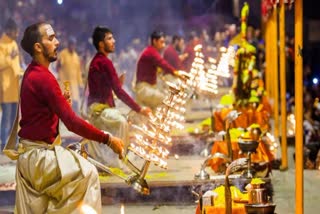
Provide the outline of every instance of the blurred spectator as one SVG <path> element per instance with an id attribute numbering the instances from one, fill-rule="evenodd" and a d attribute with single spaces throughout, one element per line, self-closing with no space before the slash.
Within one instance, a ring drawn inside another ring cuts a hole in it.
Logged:
<path id="1" fill-rule="evenodd" d="M 258 70 L 262 71 L 263 67 L 263 64 L 265 60 L 265 43 L 263 38 L 262 37 L 261 31 L 260 29 L 256 29 L 254 31 L 254 35 L 253 42 L 252 44 L 257 48 L 256 55 L 256 66 Z"/>
<path id="2" fill-rule="evenodd" d="M 286 55 L 287 59 L 286 76 L 286 84 L 287 86 L 292 85 L 294 85 L 295 80 L 294 77 L 294 38 L 291 38 L 287 36 L 286 39 Z M 287 90 L 292 97 L 294 94 L 294 87 L 287 87 Z"/>
<path id="3" fill-rule="evenodd" d="M 57 72 L 58 70 L 58 78 L 60 81 L 61 87 L 63 91 L 64 88 L 63 83 L 67 81 L 70 83 L 70 88 L 72 103 L 73 110 L 76 112 L 79 112 L 80 98 L 80 90 L 83 86 L 82 74 L 81 67 L 81 61 L 79 56 L 76 51 L 76 40 L 74 37 L 70 37 L 68 41 L 68 47 L 63 49 L 59 54 L 58 57 Z"/>
<path id="4" fill-rule="evenodd" d="M 16 41 L 18 33 L 18 28 L 15 22 L 10 18 L 4 26 L 4 32 L 0 40 L 0 101 L 2 110 L 1 129 L 1 142 L 2 150 L 10 133 L 16 115 L 19 98 L 19 77 L 22 73 L 22 70 L 20 66 L 19 51 L 18 46 Z"/>
<path id="5" fill-rule="evenodd" d="M 257 47 L 257 43 L 256 45 L 254 38 L 255 40 L 254 35 L 254 28 L 251 26 L 250 25 L 247 29 L 246 38 L 248 43 L 249 43 L 255 47 L 256 49 Z"/>
<path id="6" fill-rule="evenodd" d="M 88 76 L 89 67 L 92 59 L 93 59 L 93 55 L 92 51 L 88 48 L 89 49 L 86 49 L 83 56 L 82 57 L 82 71 L 83 71 L 82 75 L 83 79 L 85 79 L 86 80 Z"/>
<path id="7" fill-rule="evenodd" d="M 187 53 L 181 54 L 184 48 L 184 40 L 182 37 L 175 35 L 172 37 L 172 41 L 170 45 L 166 48 L 164 52 L 163 57 L 166 61 L 176 69 L 179 70 L 183 70 L 182 62 L 185 60 L 188 55 Z"/>
<path id="8" fill-rule="evenodd" d="M 189 72 L 191 68 L 191 66 L 195 57 L 195 53 L 194 48 L 196 45 L 200 44 L 200 40 L 196 32 L 194 32 L 194 31 L 190 33 L 188 42 L 185 49 L 184 53 L 188 55 L 187 56 L 186 59 L 185 59 L 183 64 L 186 71 L 187 72 Z"/>
<path id="9" fill-rule="evenodd" d="M 224 46 L 227 47 L 229 46 L 229 42 L 236 36 L 237 30 L 236 25 L 234 24 L 230 24 L 232 25 L 227 25 L 226 28 L 227 28 L 226 30 L 226 34 L 224 42 Z"/>
<path id="10" fill-rule="evenodd" d="M 213 44 L 212 57 L 216 58 L 219 57 L 219 52 L 221 46 L 222 48 L 223 44 L 223 33 L 218 31 L 219 32 L 215 32 L 213 40 Z"/>

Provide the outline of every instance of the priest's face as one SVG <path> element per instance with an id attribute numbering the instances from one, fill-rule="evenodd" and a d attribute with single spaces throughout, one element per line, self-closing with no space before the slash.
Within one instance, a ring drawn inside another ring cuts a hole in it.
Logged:
<path id="1" fill-rule="evenodd" d="M 165 46 L 165 39 L 163 36 L 158 39 L 153 39 L 152 44 L 158 51 L 161 51 Z"/>
<path id="2" fill-rule="evenodd" d="M 176 47 L 177 51 L 182 52 L 183 51 L 185 46 L 184 39 L 182 38 L 178 40 L 177 45 Z"/>
<path id="3" fill-rule="evenodd" d="M 106 33 L 105 36 L 103 44 L 104 44 L 104 51 L 108 53 L 113 53 L 115 50 L 115 40 L 112 33 Z"/>
<path id="4" fill-rule="evenodd" d="M 46 58 L 49 62 L 53 62 L 57 60 L 57 51 L 59 44 L 59 42 L 56 37 L 53 29 L 50 24 L 45 24 L 41 26 L 40 26 L 39 30 L 41 34 L 42 38 L 41 37 L 41 42 L 39 42 L 41 46 L 42 53 L 45 59 Z"/>

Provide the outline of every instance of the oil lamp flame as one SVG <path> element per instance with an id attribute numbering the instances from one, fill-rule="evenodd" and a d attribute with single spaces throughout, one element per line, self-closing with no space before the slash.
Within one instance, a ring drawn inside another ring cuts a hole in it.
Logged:
<path id="1" fill-rule="evenodd" d="M 120 210 L 120 214 L 125 214 L 124 204 L 121 204 Z"/>
<path id="2" fill-rule="evenodd" d="M 84 204 L 82 204 L 80 210 L 81 208 L 81 213 L 86 214 L 97 214 L 97 213 L 91 206 Z"/>

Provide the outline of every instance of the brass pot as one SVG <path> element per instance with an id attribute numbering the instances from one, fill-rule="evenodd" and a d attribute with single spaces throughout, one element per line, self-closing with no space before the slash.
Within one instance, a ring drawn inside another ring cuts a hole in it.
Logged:
<path id="1" fill-rule="evenodd" d="M 248 203 L 251 204 L 266 204 L 268 202 L 267 197 L 267 193 L 265 188 L 253 188 L 248 191 Z"/>
<path id="2" fill-rule="evenodd" d="M 259 144 L 259 142 L 258 141 L 250 140 L 252 139 L 247 140 L 247 139 L 245 140 L 240 138 L 238 142 L 238 145 L 241 151 L 245 153 L 251 152 L 255 152 Z"/>
<path id="3" fill-rule="evenodd" d="M 275 209 L 276 205 L 271 203 L 272 204 L 268 203 L 269 204 L 245 204 L 245 209 L 247 214 L 274 214 Z"/>
<path id="4" fill-rule="evenodd" d="M 208 196 L 204 196 L 200 197 L 200 208 L 201 212 L 206 206 L 214 206 L 214 196 L 212 195 Z"/>

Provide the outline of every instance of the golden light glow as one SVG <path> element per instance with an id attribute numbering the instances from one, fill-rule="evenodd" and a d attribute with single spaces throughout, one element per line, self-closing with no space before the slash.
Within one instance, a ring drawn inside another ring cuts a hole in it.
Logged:
<path id="1" fill-rule="evenodd" d="M 91 206 L 84 204 L 83 205 L 82 204 L 80 208 L 81 212 L 81 213 L 86 214 L 97 214 L 97 213 Z"/>
<path id="2" fill-rule="evenodd" d="M 217 68 L 211 65 L 211 69 L 207 69 L 205 63 L 204 56 L 202 52 L 202 45 L 198 45 L 194 48 L 195 52 L 195 58 L 193 62 L 192 67 L 186 78 L 182 78 L 175 83 L 165 82 L 168 87 L 168 92 L 164 100 L 162 105 L 157 108 L 155 113 L 146 124 L 142 125 L 138 128 L 139 133 L 135 134 L 135 140 L 130 144 L 129 149 L 137 155 L 163 168 L 167 167 L 166 159 L 169 157 L 169 149 L 166 147 L 171 145 L 172 138 L 170 137 L 170 133 L 173 128 L 178 129 L 183 129 L 185 118 L 183 115 L 186 111 L 185 105 L 189 96 L 187 88 L 191 89 L 192 93 L 195 91 L 205 94 L 205 95 L 218 94 L 218 83 L 217 76 L 213 70 Z M 210 60 L 212 63 L 217 61 L 212 58 Z M 178 154 L 173 156 L 178 159 Z"/>
<path id="3" fill-rule="evenodd" d="M 217 76 L 215 71 L 216 69 L 215 65 L 216 61 L 214 58 L 209 58 L 209 62 L 212 63 L 211 67 L 208 69 L 206 69 L 205 64 L 204 56 L 202 52 L 202 48 L 199 47 L 194 49 L 195 51 L 195 56 L 196 56 L 192 64 L 191 72 L 190 73 L 191 77 L 189 80 L 188 85 L 194 90 L 199 92 L 200 94 L 213 95 L 218 93 L 218 85 Z"/>
<path id="4" fill-rule="evenodd" d="M 230 76 L 229 66 L 234 66 L 235 51 L 233 47 L 231 46 L 227 49 L 224 47 L 217 67 L 213 61 L 208 61 L 212 63 L 211 67 L 213 71 L 213 73 L 217 75 L 218 76 L 229 78 Z M 214 68 L 216 67 L 216 69 Z"/>
<path id="5" fill-rule="evenodd" d="M 199 44 L 194 47 L 194 51 L 200 51 L 202 49 L 202 45 L 200 44 Z"/>
<path id="6" fill-rule="evenodd" d="M 223 53 L 227 51 L 228 50 L 224 47 L 220 47 L 220 52 L 224 52 Z"/>
<path id="7" fill-rule="evenodd" d="M 186 81 L 181 80 L 176 84 L 165 82 L 169 87 L 169 92 L 163 102 L 163 105 L 157 108 L 154 116 L 150 118 L 148 123 L 136 128 L 140 131 L 135 136 L 135 141 L 130 144 L 129 150 L 130 150 L 139 156 L 154 163 L 154 164 L 159 166 L 163 168 L 167 168 L 167 162 L 164 160 L 167 159 L 169 155 L 169 150 L 165 146 L 171 145 L 172 138 L 169 136 L 170 132 L 173 128 L 183 129 L 184 116 L 181 114 L 185 114 L 186 109 L 184 106 L 186 102 L 188 95 L 184 90 L 187 86 Z"/>
<path id="8" fill-rule="evenodd" d="M 121 204 L 120 210 L 120 214 L 125 214 L 124 204 Z"/>

